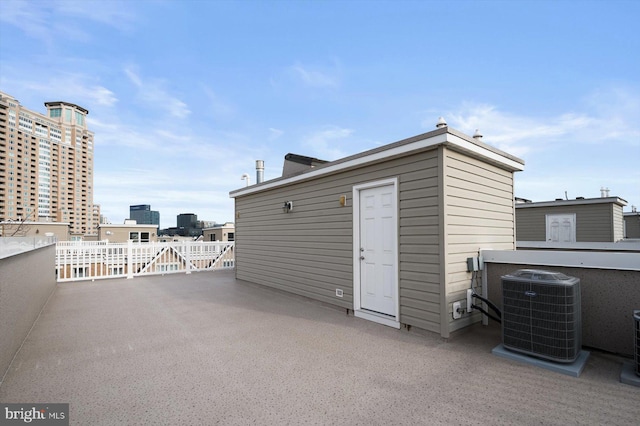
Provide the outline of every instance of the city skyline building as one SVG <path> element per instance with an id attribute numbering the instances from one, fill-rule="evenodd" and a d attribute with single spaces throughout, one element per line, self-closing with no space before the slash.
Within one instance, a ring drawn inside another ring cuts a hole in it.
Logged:
<path id="1" fill-rule="evenodd" d="M 94 133 L 87 128 L 88 110 L 75 104 L 61 101 L 45 102 L 46 114 L 26 108 L 15 98 L 0 91 L 0 221 L 25 221 L 64 222 L 69 223 L 71 239 L 79 239 L 85 235 L 96 235 L 101 207 L 93 202 Z"/>
<path id="2" fill-rule="evenodd" d="M 146 204 L 141 205 L 130 205 L 129 214 L 129 218 L 135 220 L 139 224 L 154 224 L 160 226 L 160 215 L 159 211 L 151 210 L 151 206 Z"/>

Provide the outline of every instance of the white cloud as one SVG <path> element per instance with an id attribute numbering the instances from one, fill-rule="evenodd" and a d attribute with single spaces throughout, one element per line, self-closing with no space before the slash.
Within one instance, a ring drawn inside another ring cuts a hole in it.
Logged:
<path id="1" fill-rule="evenodd" d="M 96 22 L 124 31 L 133 28 L 135 15 L 126 2 L 97 1 L 89 3 L 85 2 L 80 5 L 78 1 L 66 0 L 31 2 L 21 0 L 3 0 L 0 4 L 0 21 L 18 28 L 30 37 L 37 39 L 51 46 L 59 39 L 72 40 L 79 42 L 86 42 L 91 39 L 91 34 L 81 28 L 87 21 Z"/>
<path id="2" fill-rule="evenodd" d="M 235 114 L 235 108 L 228 103 L 222 100 L 212 89 L 208 87 L 203 85 L 203 91 L 207 98 L 207 107 L 215 119 L 222 120 L 226 120 L 233 117 Z"/>
<path id="3" fill-rule="evenodd" d="M 133 69 L 132 69 L 128 67 L 124 69 L 124 72 L 129 79 L 133 84 L 139 88 L 142 88 L 143 84 L 141 79 L 140 78 Z"/>
<path id="4" fill-rule="evenodd" d="M 298 79 L 306 85 L 313 87 L 335 87 L 339 85 L 339 78 L 329 72 L 309 68 L 298 63 L 290 67 L 290 69 Z"/>
<path id="5" fill-rule="evenodd" d="M 636 93 L 632 90 L 609 89 L 595 92 L 576 108 L 579 112 L 566 112 L 559 115 L 522 115 L 501 111 L 497 106 L 470 102 L 465 102 L 457 109 L 446 114 L 445 118 L 450 126 L 471 135 L 478 129 L 484 136 L 484 141 L 516 156 L 524 156 L 530 153 L 547 149 L 551 144 L 558 143 L 600 144 L 614 141 L 630 145 L 640 145 L 640 123 L 636 120 L 640 113 L 640 93 Z M 431 128 L 435 120 L 423 121 L 422 126 Z"/>
<path id="6" fill-rule="evenodd" d="M 10 69 L 0 80 L 1 84 L 19 92 L 28 92 L 31 98 L 38 99 L 38 103 L 45 101 L 64 101 L 77 104 L 91 110 L 97 106 L 111 107 L 117 103 L 118 99 L 114 92 L 100 84 L 95 77 L 79 73 L 57 73 L 41 78 L 31 74 L 18 75 L 16 70 Z M 28 108 L 35 107 L 25 103 Z"/>
<path id="7" fill-rule="evenodd" d="M 9 0 L 1 3 L 0 22 L 17 27 L 29 36 L 46 41 L 50 41 L 50 30 L 46 23 L 46 18 L 41 8 L 36 7 L 24 1 Z"/>
<path id="8" fill-rule="evenodd" d="M 281 137 L 284 133 L 283 131 L 275 128 L 269 128 L 269 135 L 268 140 L 271 141 L 277 140 L 277 139 Z"/>
<path id="9" fill-rule="evenodd" d="M 77 19 L 88 20 L 101 23 L 124 31 L 132 28 L 133 21 L 135 20 L 135 15 L 128 2 L 99 1 L 85 2 L 80 6 L 77 0 L 58 0 L 51 3 L 57 14 L 70 17 L 70 23 Z"/>
<path id="10" fill-rule="evenodd" d="M 165 88 L 166 82 L 160 79 L 155 79 L 143 80 L 133 67 L 126 67 L 123 71 L 128 78 L 137 88 L 137 99 L 147 107 L 162 110 L 169 114 L 174 118 L 183 119 L 187 117 L 191 112 L 186 103 L 176 97 L 169 94 Z"/>
<path id="11" fill-rule="evenodd" d="M 345 157 L 350 150 L 345 150 L 344 146 L 348 139 L 353 134 L 353 130 L 334 126 L 329 127 L 314 133 L 308 136 L 303 139 L 303 144 L 307 147 L 311 149 L 311 155 L 321 159 L 330 161 Z"/>

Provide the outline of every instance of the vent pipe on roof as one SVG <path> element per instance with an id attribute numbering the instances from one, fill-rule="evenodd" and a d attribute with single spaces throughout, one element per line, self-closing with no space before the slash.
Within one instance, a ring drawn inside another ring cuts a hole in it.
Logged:
<path id="1" fill-rule="evenodd" d="M 436 127 L 439 128 L 447 127 L 447 124 L 444 118 L 443 117 L 439 117 L 437 124 L 436 122 Z"/>
<path id="2" fill-rule="evenodd" d="M 600 192 L 601 190 L 601 198 L 608 198 L 609 196 L 609 188 L 601 187 Z"/>
<path id="3" fill-rule="evenodd" d="M 256 183 L 259 184 L 263 182 L 264 180 L 264 161 L 262 160 L 256 160 Z"/>
<path id="4" fill-rule="evenodd" d="M 248 174 L 246 173 L 245 173 L 241 176 L 241 180 L 246 180 L 246 186 L 249 186 L 250 184 L 250 178 Z"/>
<path id="5" fill-rule="evenodd" d="M 479 130 L 480 129 L 476 129 L 475 134 L 474 132 L 473 138 L 480 141 L 482 140 L 483 136 Z"/>

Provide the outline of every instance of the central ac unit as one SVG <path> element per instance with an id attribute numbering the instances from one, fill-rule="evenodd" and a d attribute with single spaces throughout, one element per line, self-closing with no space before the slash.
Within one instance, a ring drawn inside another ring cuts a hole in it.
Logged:
<path id="1" fill-rule="evenodd" d="M 581 350 L 581 303 L 580 280 L 560 273 L 538 270 L 522 269 L 502 277 L 503 310 L 502 317 L 502 328 L 503 346 L 507 349 L 556 362 L 571 363 L 577 359 Z"/>

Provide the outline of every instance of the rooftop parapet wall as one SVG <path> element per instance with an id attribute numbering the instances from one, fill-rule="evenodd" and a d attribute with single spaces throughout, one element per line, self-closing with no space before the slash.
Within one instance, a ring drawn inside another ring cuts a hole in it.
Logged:
<path id="1" fill-rule="evenodd" d="M 55 272 L 55 243 L 50 245 L 23 252 L 0 259 L 0 322 L 0 384 L 14 356 L 24 341 L 43 307 L 54 290 L 56 285 Z"/>
<path id="2" fill-rule="evenodd" d="M 483 251 L 487 287 L 489 299 L 502 309 L 502 284 L 501 277 L 519 269 L 540 269 L 563 273 L 580 279 L 581 293 L 582 345 L 632 357 L 634 351 L 633 309 L 640 309 L 640 253 L 594 253 L 538 250 L 534 251 L 520 251 L 516 252 Z"/>

